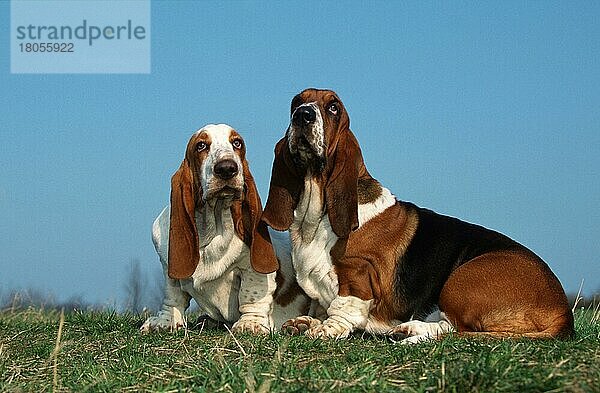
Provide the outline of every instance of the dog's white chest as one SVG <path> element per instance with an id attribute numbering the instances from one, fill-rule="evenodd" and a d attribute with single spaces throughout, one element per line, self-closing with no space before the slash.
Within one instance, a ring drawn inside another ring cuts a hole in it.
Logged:
<path id="1" fill-rule="evenodd" d="M 221 217 L 216 217 L 213 210 L 208 205 L 205 210 L 196 214 L 196 224 L 199 230 L 199 262 L 195 272 L 190 279 L 180 281 L 182 289 L 190 294 L 197 302 L 202 310 L 212 318 L 220 320 L 237 320 L 239 316 L 238 294 L 240 287 L 240 271 L 236 262 L 248 259 L 248 247 L 235 233 L 233 226 L 233 220 L 229 209 L 223 209 Z"/>
<path id="2" fill-rule="evenodd" d="M 214 280 L 222 276 L 225 272 L 236 260 L 240 259 L 242 253 L 247 247 L 243 242 L 235 233 L 233 220 L 230 209 L 217 210 L 223 213 L 219 216 L 215 215 L 214 211 L 210 206 L 206 206 L 204 211 L 197 212 L 196 217 L 196 222 L 199 234 L 199 263 L 193 276 L 194 281 L 201 283 Z"/>
<path id="3" fill-rule="evenodd" d="M 330 251 L 338 239 L 333 231 L 327 214 L 323 214 L 323 204 L 322 191 L 318 183 L 311 179 L 307 179 L 300 200 L 294 213 L 294 220 L 290 228 L 292 243 L 292 260 L 297 276 L 298 283 L 312 299 L 317 299 L 325 309 L 338 293 L 338 280 L 331 261 Z"/>
<path id="4" fill-rule="evenodd" d="M 211 281 L 201 281 L 193 277 L 189 279 L 180 281 L 182 289 L 195 299 L 202 312 L 215 320 L 230 321 L 236 321 L 240 318 L 239 308 L 240 270 L 233 266 L 216 279 Z"/>

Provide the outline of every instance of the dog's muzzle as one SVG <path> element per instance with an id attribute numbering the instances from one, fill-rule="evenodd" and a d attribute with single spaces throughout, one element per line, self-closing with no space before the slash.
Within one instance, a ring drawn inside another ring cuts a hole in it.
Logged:
<path id="1" fill-rule="evenodd" d="M 243 180 L 240 173 L 240 165 L 234 160 L 230 158 L 223 158 L 216 162 L 211 168 L 212 174 L 208 176 L 208 180 L 204 199 L 209 200 L 223 199 L 232 200 L 240 199 L 243 191 Z"/>
<path id="2" fill-rule="evenodd" d="M 312 104 L 304 104 L 296 109 L 292 115 L 288 131 L 289 147 L 295 165 L 300 168 L 309 168 L 315 173 L 319 172 L 325 167 L 325 156 L 323 123 L 320 117 L 320 115 Z"/>

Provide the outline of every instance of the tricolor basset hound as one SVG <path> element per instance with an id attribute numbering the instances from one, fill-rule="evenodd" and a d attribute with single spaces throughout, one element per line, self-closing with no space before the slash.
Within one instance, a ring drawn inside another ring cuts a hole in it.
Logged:
<path id="1" fill-rule="evenodd" d="M 172 178 L 170 203 L 155 220 L 152 230 L 153 241 L 165 273 L 166 282 L 163 306 L 158 315 L 148 318 L 141 328 L 142 332 L 177 329 L 185 325 L 184 313 L 193 297 L 204 314 L 215 320 L 233 324 L 232 332 L 266 333 L 286 320 L 307 312 L 310 301 L 297 285 L 289 254 L 289 235 L 274 232 L 271 239 L 267 226 L 259 220 L 262 210 L 261 202 L 245 156 L 245 143 L 239 134 L 227 124 L 206 126 L 194 133 L 188 142 L 183 162 Z M 281 256 L 281 268 L 275 277 L 278 263 L 271 242 Z"/>
<path id="2" fill-rule="evenodd" d="M 276 145 L 269 193 L 262 220 L 276 230 L 289 230 L 292 241 L 292 259 L 299 285 L 328 312 L 324 322 L 307 316 L 287 321 L 283 329 L 295 333 L 306 330 L 308 337 L 343 338 L 358 328 L 372 333 L 400 335 L 407 342 L 415 342 L 453 331 L 466 334 L 482 334 L 491 336 L 568 337 L 574 333 L 573 316 L 561 285 L 546 263 L 528 249 L 500 233 L 397 200 L 393 194 L 370 175 L 365 166 L 357 140 L 349 128 L 349 117 L 341 101 L 333 91 L 308 89 L 294 97 L 291 103 L 291 120 L 285 135 Z"/>

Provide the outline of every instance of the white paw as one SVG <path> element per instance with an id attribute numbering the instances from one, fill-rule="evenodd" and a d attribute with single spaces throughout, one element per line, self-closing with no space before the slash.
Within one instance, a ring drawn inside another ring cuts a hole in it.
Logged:
<path id="1" fill-rule="evenodd" d="M 400 341 L 400 344 L 405 345 L 410 345 L 424 342 L 429 341 L 434 339 L 434 337 L 427 335 L 415 335 L 406 338 Z"/>
<path id="2" fill-rule="evenodd" d="M 425 323 L 421 321 L 415 320 L 407 322 L 394 326 L 389 332 L 390 335 L 395 335 L 408 337 L 412 336 L 416 336 L 429 333 L 429 329 L 425 329 L 423 326 Z"/>
<path id="3" fill-rule="evenodd" d="M 241 319 L 234 323 L 231 329 L 232 333 L 241 333 L 262 334 L 270 334 L 270 328 L 262 324 L 254 319 Z"/>
<path id="4" fill-rule="evenodd" d="M 337 339 L 341 339 L 346 338 L 350 335 L 351 331 L 347 326 L 341 324 L 333 319 L 329 318 L 323 322 L 323 323 L 310 328 L 306 331 L 306 335 L 311 338 L 330 339 L 330 338 Z"/>
<path id="5" fill-rule="evenodd" d="M 185 326 L 185 321 L 182 315 L 178 312 L 174 315 L 165 311 L 161 311 L 157 316 L 149 317 L 141 327 L 140 331 L 145 334 L 153 332 L 168 331 L 176 331 Z"/>
<path id="6" fill-rule="evenodd" d="M 403 344 L 413 344 L 437 338 L 453 330 L 452 324 L 444 320 L 436 322 L 425 322 L 417 320 L 411 320 L 413 321 L 406 322 L 393 327 L 388 333 L 389 335 L 405 337 L 401 342 Z"/>

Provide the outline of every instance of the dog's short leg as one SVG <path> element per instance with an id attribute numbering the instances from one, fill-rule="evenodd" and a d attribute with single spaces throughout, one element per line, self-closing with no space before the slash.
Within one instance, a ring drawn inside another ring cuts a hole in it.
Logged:
<path id="1" fill-rule="evenodd" d="M 347 338 L 354 329 L 363 329 L 366 325 L 372 300 L 363 300 L 357 297 L 351 296 L 337 296 L 331 303 L 327 311 L 328 317 L 323 323 L 310 328 L 306 331 L 306 335 L 313 338 Z"/>
<path id="2" fill-rule="evenodd" d="M 263 274 L 257 273 L 250 268 L 246 270 L 242 270 L 239 295 L 239 310 L 241 314 L 239 319 L 232 327 L 232 331 L 238 333 L 243 332 L 247 332 L 255 334 L 268 334 L 273 327 L 273 323 L 271 314 L 273 305 L 273 294 L 276 288 L 275 273 L 267 274 Z"/>
<path id="3" fill-rule="evenodd" d="M 437 338 L 444 334 L 454 330 L 453 326 L 448 322 L 443 313 L 436 311 L 428 316 L 425 321 L 413 320 L 400 324 L 392 328 L 388 333 L 390 335 L 406 337 L 400 342 L 403 344 L 409 344 L 421 342 Z"/>
<path id="4" fill-rule="evenodd" d="M 140 329 L 144 333 L 167 330 L 174 331 L 185 326 L 185 321 L 184 314 L 189 305 L 191 299 L 190 295 L 182 290 L 178 280 L 166 278 L 165 295 L 162 307 L 158 314 L 147 319 Z"/>

